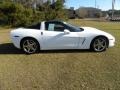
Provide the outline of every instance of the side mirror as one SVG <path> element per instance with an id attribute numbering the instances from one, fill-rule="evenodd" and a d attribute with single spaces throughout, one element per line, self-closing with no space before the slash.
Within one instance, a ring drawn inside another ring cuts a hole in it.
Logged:
<path id="1" fill-rule="evenodd" d="M 70 31 L 67 29 L 65 29 L 64 32 L 66 34 L 70 34 Z"/>

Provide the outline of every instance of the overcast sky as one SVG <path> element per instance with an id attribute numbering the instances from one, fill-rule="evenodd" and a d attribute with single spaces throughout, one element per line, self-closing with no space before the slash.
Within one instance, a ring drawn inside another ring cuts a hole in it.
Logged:
<path id="1" fill-rule="evenodd" d="M 71 7 L 75 7 L 75 9 L 79 8 L 80 7 L 95 7 L 95 0 L 66 0 L 65 6 L 68 8 Z M 106 10 L 112 9 L 112 0 L 96 0 L 96 5 L 99 9 Z M 116 0 L 115 7 L 115 9 L 120 9 L 120 0 Z"/>

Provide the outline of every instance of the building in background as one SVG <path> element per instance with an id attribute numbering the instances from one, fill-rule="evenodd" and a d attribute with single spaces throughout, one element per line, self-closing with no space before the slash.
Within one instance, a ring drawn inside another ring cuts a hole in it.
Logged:
<path id="1" fill-rule="evenodd" d="M 102 11 L 99 9 L 91 7 L 82 7 L 76 10 L 76 15 L 77 13 L 78 18 L 97 18 L 101 17 Z"/>

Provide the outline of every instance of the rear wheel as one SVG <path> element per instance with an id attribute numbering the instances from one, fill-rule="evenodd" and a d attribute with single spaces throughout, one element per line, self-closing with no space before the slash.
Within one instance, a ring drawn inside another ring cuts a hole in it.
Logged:
<path id="1" fill-rule="evenodd" d="M 106 50 L 108 46 L 108 40 L 104 37 L 98 37 L 94 39 L 91 45 L 91 49 L 96 52 L 101 52 Z"/>
<path id="2" fill-rule="evenodd" d="M 23 51 L 28 54 L 32 54 L 37 52 L 39 48 L 39 46 L 38 42 L 34 39 L 30 38 L 27 38 L 23 40 L 21 44 L 22 48 Z"/>

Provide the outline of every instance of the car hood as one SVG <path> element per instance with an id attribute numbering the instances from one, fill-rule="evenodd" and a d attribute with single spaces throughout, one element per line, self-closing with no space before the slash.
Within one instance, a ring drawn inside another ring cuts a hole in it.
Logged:
<path id="1" fill-rule="evenodd" d="M 115 39 L 114 36 L 113 36 L 110 34 L 101 30 L 91 27 L 81 27 L 83 28 L 85 33 L 88 33 L 96 35 L 103 35 L 109 38 L 110 39 Z"/>
<path id="2" fill-rule="evenodd" d="M 103 33 L 107 33 L 105 32 L 100 30 L 92 27 L 81 27 L 83 28 L 85 32 L 92 33 L 100 34 Z"/>

